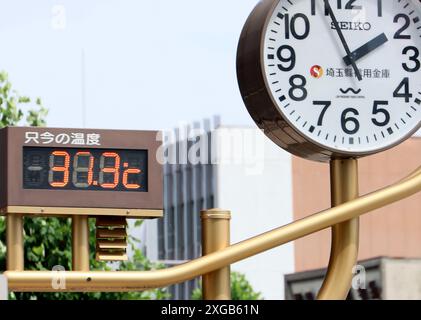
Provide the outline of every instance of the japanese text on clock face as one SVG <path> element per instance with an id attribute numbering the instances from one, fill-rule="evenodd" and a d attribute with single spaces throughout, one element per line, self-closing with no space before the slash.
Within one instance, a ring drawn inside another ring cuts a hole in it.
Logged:
<path id="1" fill-rule="evenodd" d="M 368 152 L 386 147 L 398 142 L 421 126 L 421 117 L 421 1 L 381 0 L 281 0 L 275 9 L 265 31 L 263 54 L 265 77 L 273 99 L 288 122 L 313 142 L 343 152 Z"/>

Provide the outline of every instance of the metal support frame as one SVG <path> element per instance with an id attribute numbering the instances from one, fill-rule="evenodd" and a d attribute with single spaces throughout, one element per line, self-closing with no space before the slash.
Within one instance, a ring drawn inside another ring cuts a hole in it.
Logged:
<path id="1" fill-rule="evenodd" d="M 201 212 L 202 226 L 202 246 L 203 256 L 213 253 L 226 248 L 230 245 L 230 223 L 231 215 L 229 211 L 217 209 L 213 209 L 211 210 L 205 210 Z M 230 272 L 230 265 L 202 276 L 202 294 L 204 300 L 231 300 Z"/>
<path id="2" fill-rule="evenodd" d="M 7 214 L 6 219 L 6 233 L 7 255 L 7 270 L 20 271 L 24 271 L 24 253 L 23 230 L 23 214 Z"/>
<path id="3" fill-rule="evenodd" d="M 89 271 L 90 266 L 89 259 L 89 225 L 88 216 L 74 216 L 72 219 L 72 265 L 74 271 Z"/>
<path id="4" fill-rule="evenodd" d="M 320 212 L 244 241 L 178 266 L 162 270 L 121 272 L 84 272 L 78 271 L 66 272 L 64 276 L 66 283 L 66 291 L 71 292 L 79 291 L 88 292 L 100 291 L 107 292 L 136 291 L 167 286 L 173 284 L 180 283 L 220 269 L 239 261 L 297 239 L 330 227 L 356 218 L 361 215 L 388 205 L 413 195 L 421 191 L 421 166 L 416 171 L 401 181 L 388 187 L 337 206 Z M 52 271 L 7 271 L 3 274 L 8 278 L 10 290 L 23 292 L 28 291 L 57 292 L 51 286 L 51 282 L 57 275 Z"/>

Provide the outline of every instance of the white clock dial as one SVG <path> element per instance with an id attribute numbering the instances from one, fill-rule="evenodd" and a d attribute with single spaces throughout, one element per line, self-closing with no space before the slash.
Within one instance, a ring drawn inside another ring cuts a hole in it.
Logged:
<path id="1" fill-rule="evenodd" d="M 379 0 L 280 0 L 271 14 L 263 32 L 263 47 L 261 59 L 265 82 L 272 100 L 284 119 L 307 140 L 334 153 L 354 155 L 364 155 L 388 148 L 398 143 L 416 131 L 421 124 L 421 0 Z"/>

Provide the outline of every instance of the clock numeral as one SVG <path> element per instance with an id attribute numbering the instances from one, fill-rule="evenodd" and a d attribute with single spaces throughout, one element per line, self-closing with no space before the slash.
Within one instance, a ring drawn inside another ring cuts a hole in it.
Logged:
<path id="1" fill-rule="evenodd" d="M 404 14 L 399 14 L 394 17 L 394 23 L 398 23 L 400 21 L 398 20 L 404 19 L 405 22 L 403 26 L 395 33 L 394 38 L 395 39 L 411 39 L 411 36 L 409 35 L 405 35 L 401 34 L 410 26 L 410 19 L 408 15 Z"/>
<path id="2" fill-rule="evenodd" d="M 347 108 L 342 114 L 341 118 L 342 128 L 345 133 L 350 134 L 354 134 L 358 132 L 360 127 L 359 121 L 354 117 L 349 116 L 349 113 L 353 113 L 356 117 L 359 113 L 356 109 L 352 108 Z M 378 126 L 386 126 L 390 121 L 391 117 L 389 112 L 385 109 L 379 106 L 388 106 L 390 102 L 386 101 L 374 101 L 373 111 L 373 115 L 384 114 L 384 121 L 380 121 L 375 118 L 371 118 L 373 123 Z M 318 120 L 317 125 L 322 127 L 324 117 L 327 111 L 332 104 L 331 101 L 313 101 L 313 105 L 320 106 L 324 106 Z M 354 125 L 353 129 L 349 129 L 348 122 L 352 122 Z"/>
<path id="3" fill-rule="evenodd" d="M 410 98 L 414 97 L 413 96 L 410 92 L 409 87 L 409 78 L 407 77 L 402 80 L 402 81 L 398 86 L 393 93 L 393 97 L 398 98 L 404 98 L 406 103 L 410 102 Z M 400 91 L 404 90 L 403 91 L 403 92 Z"/>
<path id="4" fill-rule="evenodd" d="M 413 46 L 407 46 L 409 47 L 405 47 L 402 52 L 403 55 L 407 55 L 409 51 L 413 51 L 413 55 L 409 57 L 409 60 L 414 62 L 415 64 L 415 66 L 411 68 L 412 67 L 409 67 L 407 63 L 403 63 L 402 65 L 405 71 L 410 72 L 416 72 L 420 69 L 421 63 L 419 59 L 419 49 Z"/>
<path id="5" fill-rule="evenodd" d="M 353 4 L 358 0 L 347 0 L 345 4 L 345 6 L 343 6 L 343 1 L 341 0 L 336 0 L 337 5 L 337 9 L 354 10 L 362 10 L 362 6 L 361 5 L 357 5 Z M 316 0 L 311 0 L 311 15 L 316 15 Z M 325 3 L 325 14 L 326 16 L 329 15 L 329 11 L 327 6 Z M 377 0 L 379 1 L 380 8 L 381 6 L 381 0 Z"/>
<path id="6" fill-rule="evenodd" d="M 346 133 L 350 135 L 356 134 L 359 130 L 360 128 L 360 124 L 358 120 L 355 116 L 358 116 L 359 114 L 358 110 L 357 110 L 353 108 L 348 108 L 343 111 L 341 118 L 341 122 L 342 130 Z M 351 112 L 354 116 L 348 116 Z"/>
<path id="7" fill-rule="evenodd" d="M 361 5 L 357 5 L 353 4 L 358 0 L 348 0 L 348 1 L 345 6 L 345 9 L 350 10 L 361 10 L 362 8 L 362 6 Z M 338 0 L 338 2 L 340 2 L 342 1 Z"/>
<path id="8" fill-rule="evenodd" d="M 282 16 L 285 21 L 285 39 L 290 39 L 290 35 L 291 33 L 293 37 L 298 40 L 302 40 L 308 37 L 308 36 L 310 32 L 310 24 L 309 20 L 307 16 L 301 13 L 298 13 L 293 16 L 290 21 L 290 17 L 288 13 Z M 300 35 L 297 31 L 297 26 L 298 20 L 302 20 L 304 23 L 304 30 Z"/>
<path id="9" fill-rule="evenodd" d="M 384 121 L 379 121 L 375 118 L 372 118 L 372 122 L 377 126 L 382 127 L 388 125 L 390 121 L 391 117 L 389 112 L 385 109 L 380 107 L 381 106 L 388 106 L 390 102 L 386 101 L 374 101 L 373 111 L 373 115 L 383 114 L 384 116 Z"/>
<path id="10" fill-rule="evenodd" d="M 305 87 L 307 83 L 307 81 L 305 77 L 301 75 L 293 75 L 289 80 L 291 87 L 289 91 L 289 95 L 292 100 L 297 101 L 302 101 L 306 99 L 308 94 L 308 93 Z M 301 94 L 297 96 L 295 94 L 298 90 Z M 297 83 L 298 81 L 299 79 L 299 83 Z"/>
<path id="11" fill-rule="evenodd" d="M 291 46 L 287 45 L 282 45 L 277 51 L 277 56 L 280 61 L 284 63 L 289 63 L 288 67 L 281 64 L 278 64 L 278 68 L 282 71 L 286 71 L 284 72 L 290 71 L 295 68 L 296 60 L 296 56 L 295 51 Z M 288 57 L 284 57 L 283 54 L 284 51 L 289 51 Z"/>
<path id="12" fill-rule="evenodd" d="M 331 105 L 332 104 L 331 101 L 313 101 L 313 105 L 318 106 L 323 106 L 321 113 L 318 119 L 317 126 L 322 126 L 323 124 L 324 117 L 327 111 Z"/>

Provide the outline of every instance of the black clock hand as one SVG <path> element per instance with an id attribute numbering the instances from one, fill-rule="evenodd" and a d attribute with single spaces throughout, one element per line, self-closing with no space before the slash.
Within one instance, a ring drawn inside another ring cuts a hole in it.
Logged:
<path id="1" fill-rule="evenodd" d="M 349 57 L 350 61 L 358 80 L 360 81 L 362 80 L 362 76 L 352 56 L 351 52 L 347 43 L 340 27 L 329 2 L 329 0 L 324 0 L 324 2 L 337 32 L 348 57 Z"/>
<path id="2" fill-rule="evenodd" d="M 383 33 L 378 36 L 364 45 L 357 49 L 351 53 L 352 59 L 355 61 L 357 61 L 376 49 L 388 41 L 387 36 Z M 350 56 L 345 56 L 343 59 L 346 65 L 348 66 L 352 64 Z"/>

